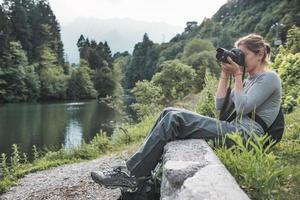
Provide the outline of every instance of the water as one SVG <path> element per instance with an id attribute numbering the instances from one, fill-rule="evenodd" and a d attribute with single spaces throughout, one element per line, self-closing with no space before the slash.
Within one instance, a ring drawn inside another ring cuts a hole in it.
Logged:
<path id="1" fill-rule="evenodd" d="M 113 127 L 122 120 L 120 115 L 114 110 L 104 104 L 100 104 L 94 100 L 93 101 L 71 102 L 47 103 L 39 103 L 33 104 L 29 103 L 7 104 L 0 105 L 0 153 L 11 153 L 12 144 L 18 144 L 20 151 L 31 154 L 32 146 L 35 145 L 40 149 L 48 148 L 49 149 L 59 149 L 62 145 L 68 148 L 80 145 L 83 141 L 87 142 L 91 140 L 99 131 L 101 129 L 105 131 L 110 135 L 113 131 Z"/>

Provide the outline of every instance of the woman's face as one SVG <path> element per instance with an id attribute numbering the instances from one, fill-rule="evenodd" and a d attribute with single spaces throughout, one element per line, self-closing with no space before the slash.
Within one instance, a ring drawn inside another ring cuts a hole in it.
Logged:
<path id="1" fill-rule="evenodd" d="M 261 59 L 262 59 L 261 53 L 255 53 L 249 50 L 246 46 L 242 45 L 239 45 L 238 48 L 243 52 L 245 56 L 246 72 L 250 72 L 254 70 L 258 67 L 260 67 L 261 63 Z"/>

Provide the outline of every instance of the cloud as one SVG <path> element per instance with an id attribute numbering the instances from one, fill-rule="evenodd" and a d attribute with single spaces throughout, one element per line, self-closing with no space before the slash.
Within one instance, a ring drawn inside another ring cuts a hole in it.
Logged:
<path id="1" fill-rule="evenodd" d="M 207 1 L 191 0 L 84 0 L 49 0 L 51 6 L 59 21 L 62 23 L 70 22 L 77 18 L 86 18 L 91 17 L 100 19 L 119 18 L 128 18 L 150 22 L 153 21 L 159 22 L 160 21 L 175 25 L 183 25 L 187 21 L 194 20 L 199 22 L 203 20 L 204 17 L 210 17 L 218 10 L 220 6 L 226 2 L 226 0 L 211 0 Z"/>

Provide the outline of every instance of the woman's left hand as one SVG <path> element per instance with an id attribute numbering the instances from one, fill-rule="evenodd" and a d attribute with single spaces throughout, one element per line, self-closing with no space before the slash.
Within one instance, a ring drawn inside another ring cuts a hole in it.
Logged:
<path id="1" fill-rule="evenodd" d="M 237 74 L 241 72 L 240 66 L 236 63 L 228 56 L 227 59 L 229 63 L 222 63 L 222 69 L 229 73 L 233 75 Z"/>

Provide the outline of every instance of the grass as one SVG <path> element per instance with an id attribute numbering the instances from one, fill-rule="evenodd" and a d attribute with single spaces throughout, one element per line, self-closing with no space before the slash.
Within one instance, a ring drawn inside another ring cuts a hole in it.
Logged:
<path id="1" fill-rule="evenodd" d="M 293 200 L 300 199 L 300 192 L 299 188 L 300 182 L 300 127 L 297 121 L 300 117 L 300 108 L 298 108 L 293 112 L 287 115 L 286 116 L 286 129 L 282 141 L 274 146 L 273 148 L 263 148 L 263 145 L 267 138 L 254 136 L 247 141 L 246 144 L 242 142 L 242 138 L 238 133 L 228 136 L 237 144 L 229 149 L 223 146 L 215 148 L 215 151 L 218 156 L 235 178 L 243 190 L 248 194 L 251 199 L 286 199 Z"/>

